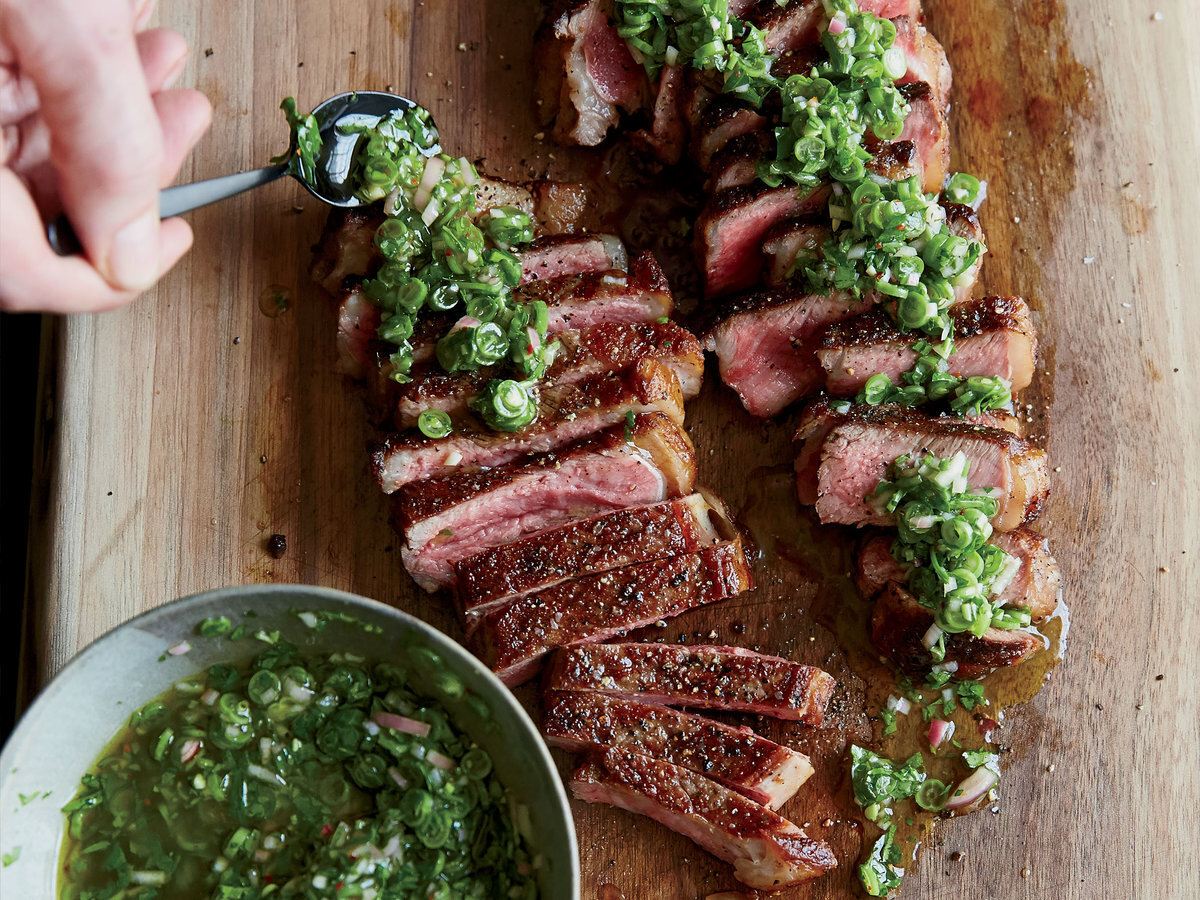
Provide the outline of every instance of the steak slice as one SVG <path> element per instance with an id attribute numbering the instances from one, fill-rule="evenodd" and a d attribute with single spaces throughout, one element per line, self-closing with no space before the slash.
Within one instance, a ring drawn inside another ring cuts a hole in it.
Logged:
<path id="1" fill-rule="evenodd" d="M 814 772 L 807 756 L 760 736 L 747 727 L 735 728 L 698 715 L 596 693 L 547 691 L 541 727 L 549 745 L 575 752 L 602 752 L 609 747 L 636 752 L 703 775 L 772 810 L 781 807 Z"/>
<path id="2" fill-rule="evenodd" d="M 670 369 L 679 381 L 684 400 L 693 399 L 700 391 L 704 365 L 703 352 L 698 340 L 687 330 L 672 323 L 647 322 L 600 324 L 583 329 L 560 332 L 553 338 L 560 344 L 544 380 L 547 385 L 576 384 L 592 376 L 621 372 L 643 359 L 654 359 Z M 465 414 L 469 404 L 488 381 L 497 375 L 497 370 L 488 368 L 466 373 L 449 374 L 433 371 L 407 384 L 397 386 L 398 399 L 395 409 L 396 425 L 403 429 L 416 427 L 418 415 L 425 409 L 440 409 L 455 417 Z"/>
<path id="3" fill-rule="evenodd" d="M 1000 594 L 999 599 L 1005 606 L 1018 606 L 1029 610 L 1035 622 L 1043 621 L 1055 611 L 1061 596 L 1061 575 L 1044 536 L 1023 526 L 1012 531 L 995 533 L 989 541 L 1019 561 L 1019 567 L 1012 580 Z M 873 597 L 885 588 L 890 581 L 907 586 L 908 574 L 905 566 L 895 560 L 891 552 L 893 541 L 892 536 L 874 536 L 863 541 L 857 556 L 855 583 L 863 597 Z"/>
<path id="4" fill-rule="evenodd" d="M 522 267 L 522 283 L 540 279 L 627 269 L 628 258 L 624 245 L 618 236 L 605 234 L 562 234 L 541 236 L 527 246 L 516 252 Z"/>
<path id="5" fill-rule="evenodd" d="M 934 622 L 933 613 L 920 605 L 914 596 L 896 582 L 888 582 L 876 601 L 872 617 L 872 641 L 878 650 L 893 661 L 903 671 L 912 673 L 927 672 L 934 662 L 922 639 Z M 945 656 L 943 661 L 957 664 L 955 675 L 963 679 L 975 678 L 995 668 L 1017 665 L 1047 645 L 1041 635 L 1029 630 L 989 628 L 980 639 L 966 633 L 945 636 Z"/>
<path id="6" fill-rule="evenodd" d="M 732 96 L 721 94 L 714 95 L 699 86 L 693 93 L 693 152 L 697 163 L 703 171 L 709 171 L 715 154 L 730 141 L 738 136 L 765 129 L 767 125 L 767 119 L 744 102 Z"/>
<path id="7" fill-rule="evenodd" d="M 643 67 L 634 60 L 625 41 L 618 35 L 610 17 L 612 3 L 608 0 L 560 0 L 553 7 L 535 37 L 535 56 L 538 79 L 535 89 L 544 123 L 554 120 L 554 135 L 559 142 L 593 146 L 600 143 L 619 120 L 620 110 L 633 111 L 647 104 L 649 91 Z"/>
<path id="8" fill-rule="evenodd" d="M 648 817 L 685 836 L 715 856 L 733 865 L 736 877 L 750 887 L 762 890 L 777 890 L 818 877 L 838 865 L 828 844 L 808 837 L 797 825 L 706 777 L 674 765 L 625 750 L 610 749 L 582 764 L 573 774 L 569 785 L 577 798 L 592 803 L 607 803 Z"/>
<path id="9" fill-rule="evenodd" d="M 554 649 L 598 641 L 681 614 L 690 609 L 738 595 L 754 586 L 740 538 L 691 553 L 621 568 L 562 582 L 552 588 L 525 596 L 486 615 L 473 637 L 478 656 L 510 687 L 533 676 L 543 657 Z"/>
<path id="10" fill-rule="evenodd" d="M 774 146 L 774 140 L 768 129 L 748 132 L 733 138 L 712 156 L 709 182 L 707 188 L 709 193 L 718 193 L 734 187 L 753 184 L 758 178 L 757 164 Z"/>
<path id="11" fill-rule="evenodd" d="M 650 151 L 658 160 L 667 165 L 676 165 L 680 160 L 688 144 L 688 125 L 684 108 L 685 70 L 683 65 L 663 65 L 653 107 L 651 128 L 631 132 L 630 137 L 634 143 Z"/>
<path id="12" fill-rule="evenodd" d="M 828 219 L 822 225 L 819 217 L 799 217 L 782 221 L 770 229 L 764 237 L 762 248 L 765 259 L 764 278 L 768 285 L 779 284 L 793 277 L 797 255 L 802 252 L 820 253 L 829 234 Z M 953 203 L 942 203 L 949 231 L 957 236 L 982 242 L 984 237 L 977 215 L 969 206 Z M 977 280 L 981 263 L 977 262 L 959 277 L 954 285 L 955 303 L 963 302 L 969 298 Z M 884 298 L 874 292 L 870 297 L 875 303 Z"/>
<path id="13" fill-rule="evenodd" d="M 896 82 L 901 85 L 923 82 L 929 86 L 932 98 L 944 111 L 948 107 L 950 91 L 952 86 L 952 73 L 944 48 L 919 21 L 906 15 L 892 20 L 897 32 L 893 45 L 904 51 L 907 62 L 907 72 Z"/>
<path id="14" fill-rule="evenodd" d="M 901 91 L 909 100 L 909 112 L 900 135 L 892 142 L 880 142 L 869 129 L 864 136 L 863 146 L 873 155 L 871 161 L 867 163 L 868 170 L 889 180 L 898 181 L 915 175 L 921 178 L 923 192 L 930 194 L 940 193 L 946 178 L 950 160 L 949 125 L 946 111 L 933 96 L 930 87 L 922 82 L 903 85 Z"/>
<path id="15" fill-rule="evenodd" d="M 855 405 L 823 396 L 809 404 L 804 411 L 794 441 L 797 446 L 797 455 L 794 467 L 797 474 L 798 493 L 801 504 L 815 505 L 817 501 L 818 477 L 822 448 L 826 437 L 834 426 L 848 422 L 868 422 L 885 421 L 892 416 L 910 417 L 917 425 L 935 418 L 926 413 L 894 406 L 875 407 Z M 1021 433 L 1020 420 L 1012 414 L 1000 412 L 989 412 L 981 416 L 962 419 L 955 417 L 943 417 L 952 422 L 968 422 L 1006 431 L 1019 437 Z"/>
<path id="16" fill-rule="evenodd" d="M 1037 337 L 1028 306 L 1021 298 L 992 296 L 957 305 L 949 312 L 954 325 L 956 351 L 948 360 L 950 374 L 961 376 L 998 376 L 1007 381 L 1015 393 L 1030 385 L 1035 367 Z M 839 396 L 855 396 L 875 373 L 885 374 L 895 383 L 916 364 L 917 354 L 910 348 L 922 335 L 901 331 L 887 314 L 876 310 L 862 316 L 832 325 L 816 336 L 817 357 L 826 375 L 825 388 L 829 393 Z"/>
<path id="17" fill-rule="evenodd" d="M 347 283 L 347 279 L 360 279 L 375 269 L 382 258 L 374 242 L 374 235 L 385 217 L 378 206 L 351 208 L 332 208 L 326 220 L 322 235 L 314 249 L 313 259 L 310 268 L 310 275 L 330 296 L 338 296 Z"/>
<path id="18" fill-rule="evenodd" d="M 722 381 L 737 392 L 746 411 L 758 417 L 771 417 L 797 400 L 816 391 L 821 385 L 824 373 L 816 362 L 814 338 L 827 325 L 859 315 L 869 307 L 869 301 L 855 301 L 849 293 L 813 294 L 798 285 L 787 284 L 767 291 L 746 295 L 729 305 L 725 314 L 705 335 L 705 348 L 717 354 Z"/>
<path id="19" fill-rule="evenodd" d="M 413 481 L 474 469 L 499 466 L 526 454 L 547 452 L 577 441 L 626 419 L 631 414 L 661 412 L 682 426 L 685 404 L 677 378 L 669 368 L 652 359 L 644 359 L 616 375 L 596 374 L 574 383 L 552 385 L 540 390 L 537 418 L 515 432 L 496 431 L 474 417 L 458 423 L 454 431 L 442 438 L 430 438 L 416 430 L 391 434 L 372 448 L 372 471 L 388 494 Z"/>
<path id="20" fill-rule="evenodd" d="M 611 510 L 657 502 L 691 493 L 695 477 L 695 453 L 688 435 L 666 415 L 655 413 L 636 417 L 633 427 L 618 425 L 563 451 L 538 454 L 498 468 L 411 483 L 399 489 L 393 511 L 395 523 L 407 543 L 401 554 L 407 570 L 428 591 L 452 582 L 454 563 L 470 555 L 581 518 Z"/>
<path id="21" fill-rule="evenodd" d="M 712 196 L 695 225 L 696 254 L 704 275 L 706 297 L 722 296 L 758 284 L 764 264 L 760 249 L 764 235 L 776 223 L 787 218 L 818 212 L 824 205 L 829 193 L 828 184 L 806 189 L 791 184 L 774 188 L 759 184 L 732 188 Z"/>
<path id="22" fill-rule="evenodd" d="M 876 508 L 870 498 L 895 458 L 931 454 L 944 460 L 962 450 L 970 462 L 969 482 L 973 488 L 994 488 L 998 493 L 998 511 L 991 522 L 998 531 L 1009 531 L 1038 515 L 1048 493 L 1048 473 L 1044 451 L 1004 429 L 965 422 L 950 416 L 933 417 L 913 410 L 889 406 L 853 407 L 846 413 L 846 418 L 834 423 L 820 445 L 817 467 L 815 508 L 822 522 L 855 525 L 891 524 L 895 517 Z M 812 497 L 810 477 L 814 448 L 807 443 L 820 440 L 821 424 L 806 417 L 796 438 L 806 444 L 797 460 L 798 484 L 802 503 Z"/>
<path id="23" fill-rule="evenodd" d="M 820 726 L 836 684 L 832 676 L 817 668 L 733 646 L 692 646 L 649 643 L 625 643 L 588 646 L 557 653 L 551 664 L 545 685 L 554 690 L 593 691 L 620 696 L 629 695 L 654 704 L 748 712 Z"/>
<path id="24" fill-rule="evenodd" d="M 593 272 L 532 281 L 522 286 L 514 295 L 516 299 L 526 302 L 541 300 L 547 303 L 549 315 L 548 332 L 555 333 L 569 329 L 580 329 L 599 324 L 622 322 L 652 322 L 670 315 L 673 308 L 673 300 L 665 275 L 652 253 L 644 252 L 632 259 L 629 273 L 621 271 Z"/>
<path id="25" fill-rule="evenodd" d="M 691 552 L 735 536 L 736 532 L 722 510 L 711 507 L 709 499 L 698 493 L 677 500 L 620 510 L 583 520 L 475 554 L 455 564 L 456 598 L 467 632 L 473 631 L 483 614 L 527 593 L 546 590 L 568 579 Z"/>

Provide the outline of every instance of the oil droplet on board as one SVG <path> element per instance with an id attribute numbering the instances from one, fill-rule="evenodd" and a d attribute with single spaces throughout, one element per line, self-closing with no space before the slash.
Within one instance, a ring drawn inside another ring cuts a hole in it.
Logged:
<path id="1" fill-rule="evenodd" d="M 269 318 L 276 318 L 282 315 L 291 307 L 291 293 L 288 287 L 278 284 L 272 284 L 263 289 L 259 297 L 259 307 L 261 312 Z"/>

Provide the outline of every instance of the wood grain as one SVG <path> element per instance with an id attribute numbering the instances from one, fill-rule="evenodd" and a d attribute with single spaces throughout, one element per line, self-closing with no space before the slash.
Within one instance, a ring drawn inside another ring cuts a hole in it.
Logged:
<path id="1" fill-rule="evenodd" d="M 1195 818 L 1200 801 L 1200 716 L 1192 667 L 1200 651 L 1195 595 L 1200 538 L 1198 352 L 1200 81 L 1190 0 L 1098 5 L 1082 0 L 926 0 L 932 30 L 947 46 L 954 69 L 955 163 L 988 179 L 986 288 L 1025 294 L 1039 313 L 1046 373 L 1031 396 L 1034 432 L 1045 434 L 1055 467 L 1053 500 L 1043 520 L 1062 565 L 1072 614 L 1068 650 L 1048 689 L 1010 716 L 1001 733 L 1012 748 L 999 811 L 956 819 L 935 832 L 903 891 L 905 898 L 1169 898 L 1191 896 L 1198 859 Z M 196 248 L 156 289 L 122 312 L 51 322 L 35 502 L 26 691 L 48 679 L 79 647 L 131 615 L 182 594 L 233 583 L 294 580 L 353 590 L 396 604 L 457 635 L 450 607 L 417 592 L 403 573 L 382 497 L 367 478 L 363 447 L 369 436 L 360 405 L 334 371 L 332 308 L 305 275 L 324 212 L 291 181 L 193 214 Z M 568 169 L 581 158 L 536 142 L 530 98 L 529 48 L 539 9 L 535 3 L 283 0 L 276 3 L 165 3 L 158 18 L 185 35 L 194 50 L 182 82 L 207 92 L 216 106 L 214 125 L 180 176 L 190 181 L 259 165 L 285 142 L 277 102 L 290 93 L 307 105 L 343 89 L 394 88 L 431 108 L 449 146 L 483 157 L 486 169 L 516 178 Z M 764 551 L 757 592 L 671 624 L 664 634 L 710 633 L 826 666 L 844 682 L 837 729 L 815 734 L 773 725 L 770 732 L 811 750 L 824 771 L 784 811 L 834 843 L 844 864 L 838 873 L 788 897 L 853 897 L 851 862 L 859 849 L 835 759 L 847 735 L 863 730 L 867 683 L 879 673 L 842 639 L 858 613 L 839 582 L 812 583 L 814 558 L 830 552 L 789 498 L 787 420 L 764 426 L 742 413 L 710 371 L 704 394 L 689 409 L 689 424 L 703 455 L 702 477 L 743 513 Z M 728 869 L 665 830 L 622 813 L 577 807 L 587 900 L 689 898 L 736 886 Z M 278 319 L 261 314 L 257 297 L 272 284 L 288 289 L 294 306 Z M 290 551 L 279 561 L 267 556 L 266 540 L 274 532 L 287 534 Z"/>

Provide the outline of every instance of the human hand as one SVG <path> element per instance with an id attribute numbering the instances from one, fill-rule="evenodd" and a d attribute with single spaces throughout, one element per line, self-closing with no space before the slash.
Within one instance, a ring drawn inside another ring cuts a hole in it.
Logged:
<path id="1" fill-rule="evenodd" d="M 187 154 L 209 126 L 212 111 L 209 101 L 197 91 L 168 89 L 184 68 L 188 47 L 180 35 L 165 29 L 145 30 L 155 0 L 0 0 L 0 309 L 12 311 L 93 312 L 124 305 L 154 283 L 192 244 L 191 228 L 179 218 L 158 222 L 158 190 L 172 182 Z M 48 245 L 44 223 L 65 211 L 84 247 L 84 255 L 59 258 Z"/>

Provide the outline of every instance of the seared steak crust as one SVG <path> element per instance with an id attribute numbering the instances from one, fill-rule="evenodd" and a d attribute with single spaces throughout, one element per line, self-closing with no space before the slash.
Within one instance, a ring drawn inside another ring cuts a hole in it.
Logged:
<path id="1" fill-rule="evenodd" d="M 834 678 L 818 668 L 732 646 L 691 646 L 649 643 L 597 644 L 560 652 L 552 662 L 545 684 L 555 690 L 588 690 L 617 695 L 630 695 L 657 704 L 751 712 L 820 726 L 836 684 Z"/>
<path id="2" fill-rule="evenodd" d="M 478 654 L 507 685 L 519 684 L 533 675 L 542 657 L 555 648 L 593 642 L 674 616 L 686 610 L 740 594 L 754 586 L 740 538 L 695 552 L 614 570 L 561 583 L 554 587 L 516 600 L 507 606 L 486 615 L 475 635 Z"/>
<path id="3" fill-rule="evenodd" d="M 610 747 L 633 751 L 701 774 L 771 809 L 779 809 L 812 774 L 812 766 L 803 754 L 762 737 L 747 727 L 735 728 L 698 715 L 596 693 L 548 691 L 541 727 L 550 745 L 576 752 L 601 752 Z"/>
<path id="4" fill-rule="evenodd" d="M 678 500 L 621 510 L 577 522 L 470 556 L 455 564 L 457 602 L 469 632 L 478 624 L 479 616 L 505 601 L 553 586 L 568 579 L 691 552 L 712 544 L 722 536 L 730 538 L 732 527 L 727 520 L 713 523 L 712 518 L 722 519 L 701 494 L 693 494 Z"/>
<path id="5" fill-rule="evenodd" d="M 585 762 L 574 773 L 569 783 L 575 796 L 587 802 L 605 802 L 649 817 L 686 836 L 711 853 L 733 865 L 737 879 L 758 890 L 776 890 L 816 878 L 838 865 L 830 846 L 809 837 L 792 822 L 697 773 L 626 750 L 611 749 Z"/>

